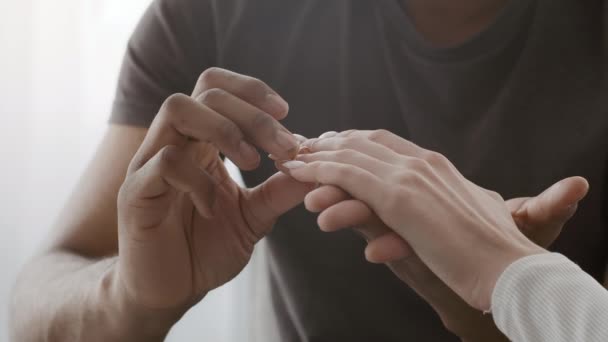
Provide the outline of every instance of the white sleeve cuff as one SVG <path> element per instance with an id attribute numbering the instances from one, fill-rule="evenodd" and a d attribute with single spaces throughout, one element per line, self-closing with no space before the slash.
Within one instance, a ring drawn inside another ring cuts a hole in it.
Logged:
<path id="1" fill-rule="evenodd" d="M 522 258 L 508 267 L 498 280 L 492 295 L 492 311 L 497 327 L 513 341 L 556 342 L 579 342 L 608 341 L 608 292 L 598 282 L 563 255 L 555 253 L 546 253 Z"/>

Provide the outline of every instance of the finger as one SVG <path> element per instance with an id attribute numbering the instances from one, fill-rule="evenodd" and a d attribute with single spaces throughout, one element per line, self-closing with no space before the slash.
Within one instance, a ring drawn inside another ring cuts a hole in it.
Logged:
<path id="1" fill-rule="evenodd" d="M 308 138 L 298 134 L 293 134 L 298 144 L 298 154 L 303 154 L 308 153 L 310 152 L 308 148 L 302 148 L 301 145 L 302 144 L 308 140 Z M 269 153 L 268 158 L 276 162 L 279 161 L 286 160 Z M 279 167 L 276 168 L 280 169 Z"/>
<path id="2" fill-rule="evenodd" d="M 378 209 L 386 195 L 386 184 L 378 177 L 364 169 L 351 165 L 334 162 L 318 161 L 307 164 L 301 161 L 290 161 L 283 164 L 284 167 L 288 169 L 290 175 L 300 182 L 311 183 L 318 183 L 328 185 L 333 185 L 341 188 L 347 192 L 352 196 L 370 205 L 374 210 Z"/>
<path id="3" fill-rule="evenodd" d="M 380 144 L 374 142 L 370 140 L 359 137 L 342 137 L 336 134 L 336 136 L 325 138 L 319 138 L 309 145 L 304 142 L 304 146 L 309 148 L 311 152 L 321 152 L 347 150 L 354 150 L 390 164 L 400 164 L 402 156 L 390 149 Z"/>
<path id="4" fill-rule="evenodd" d="M 359 150 L 345 149 L 340 149 L 342 150 L 316 152 L 308 154 L 300 155 L 296 159 L 305 163 L 322 162 L 336 162 L 342 164 L 356 166 L 382 178 L 386 178 L 392 175 L 395 170 L 395 166 L 383 161 L 376 159 L 358 151 Z"/>
<path id="5" fill-rule="evenodd" d="M 333 137 L 339 134 L 338 132 L 333 131 L 329 131 L 324 133 L 319 136 L 320 139 Z"/>
<path id="6" fill-rule="evenodd" d="M 304 201 L 307 210 L 314 212 L 320 212 L 340 202 L 351 198 L 351 196 L 340 188 L 330 185 L 323 185 L 307 194 Z"/>
<path id="7" fill-rule="evenodd" d="M 186 95 L 176 94 L 167 99 L 153 122 L 147 135 L 133 159 L 129 168 L 129 173 L 136 171 L 155 155 L 162 148 L 168 145 L 185 146 L 189 140 L 211 142 L 223 153 L 241 167 L 245 169 L 251 169 L 257 166 L 260 158 L 255 148 L 245 140 L 245 136 L 237 125 L 208 107 L 195 101 Z"/>
<path id="8" fill-rule="evenodd" d="M 365 256 L 368 261 L 372 263 L 379 263 L 377 264 L 395 262 L 409 257 L 414 254 L 413 250 L 409 244 L 396 233 L 391 231 L 369 242 L 365 250 Z"/>
<path id="9" fill-rule="evenodd" d="M 542 220 L 548 220 L 552 219 L 559 220 L 568 220 L 574 213 L 573 208 L 585 197 L 589 189 L 589 185 L 585 178 L 579 177 L 571 177 L 563 180 L 555 184 L 535 198 L 528 202 L 525 209 L 533 219 Z"/>
<path id="10" fill-rule="evenodd" d="M 375 247 L 372 251 L 372 262 L 386 262 L 400 260 L 410 255 L 411 249 L 406 241 L 389 229 L 367 205 L 358 200 L 345 200 L 334 205 L 325 210 L 319 215 L 318 220 L 319 227 L 326 232 L 333 232 L 338 230 L 352 227 L 364 237 L 370 243 L 381 237 L 389 235 L 394 239 L 388 239 L 385 243 Z M 379 246 L 382 250 L 378 251 Z"/>
<path id="11" fill-rule="evenodd" d="M 576 210 L 577 203 L 584 198 L 588 191 L 589 186 L 586 180 L 580 177 L 572 177 L 561 181 L 555 184 L 536 197 L 528 198 L 520 198 L 507 201 L 507 205 L 511 210 L 514 216 L 525 220 L 526 226 L 544 226 L 549 223 L 557 223 L 562 224 L 572 216 Z"/>
<path id="12" fill-rule="evenodd" d="M 181 148 L 169 145 L 160 150 L 156 155 L 134 174 L 130 175 L 127 196 L 132 208 L 141 208 L 142 214 L 150 213 L 149 207 L 157 202 L 164 205 L 172 193 L 178 192 L 190 194 L 197 209 L 203 216 L 210 217 L 214 214 L 211 209 L 215 200 L 215 183 L 205 172 L 199 169 L 187 153 Z M 148 219 L 143 215 L 137 219 L 144 222 Z"/>
<path id="13" fill-rule="evenodd" d="M 258 79 L 219 68 L 210 68 L 201 74 L 198 80 L 192 95 L 195 98 L 207 91 L 214 88 L 221 89 L 236 96 L 246 102 L 273 116 L 276 119 L 280 120 L 286 117 L 289 109 L 287 102 L 265 83 Z"/>
<path id="14" fill-rule="evenodd" d="M 424 158 L 428 151 L 409 141 L 387 130 L 352 130 L 344 132 L 339 136 L 345 138 L 347 137 L 352 138 L 364 138 L 382 145 L 390 149 L 399 154 L 405 155 L 413 157 Z"/>
<path id="15" fill-rule="evenodd" d="M 272 116 L 256 107 L 228 92 L 218 88 L 214 88 L 206 91 L 199 95 L 196 100 L 219 113 L 238 126 L 241 132 L 243 132 L 248 142 L 284 160 L 293 158 L 297 154 L 299 145 L 298 141 L 295 136 L 282 125 Z"/>
<path id="16" fill-rule="evenodd" d="M 560 181 L 536 197 L 525 199 L 516 199 L 507 201 L 507 205 L 512 209 L 513 216 L 520 229 L 532 240 L 543 247 L 547 247 L 556 239 L 564 225 L 576 212 L 578 202 L 586 196 L 589 188 L 588 182 L 584 178 L 578 177 L 573 177 Z"/>
<path id="17" fill-rule="evenodd" d="M 307 193 L 314 189 L 315 185 L 300 182 L 283 173 L 279 172 L 272 176 L 262 184 L 251 190 L 247 193 L 247 209 L 245 214 L 248 215 L 251 226 L 259 232 L 266 233 L 265 229 L 270 228 L 271 224 L 281 215 L 301 203 Z"/>
<path id="18" fill-rule="evenodd" d="M 333 232 L 341 229 L 350 228 L 359 228 L 365 239 L 369 240 L 373 239 L 389 230 L 377 217 L 370 208 L 359 200 L 351 199 L 337 203 L 326 209 L 320 214 L 317 221 L 322 231 L 329 232 Z"/>
<path id="19" fill-rule="evenodd" d="M 364 131 L 356 130 L 350 130 L 352 131 L 343 132 L 339 137 L 355 139 L 364 138 L 383 146 L 402 156 L 417 158 L 424 160 L 435 168 L 451 170 L 450 175 L 462 179 L 463 177 L 453 164 L 443 155 L 434 151 L 424 149 L 416 144 L 389 131 L 385 130 Z"/>

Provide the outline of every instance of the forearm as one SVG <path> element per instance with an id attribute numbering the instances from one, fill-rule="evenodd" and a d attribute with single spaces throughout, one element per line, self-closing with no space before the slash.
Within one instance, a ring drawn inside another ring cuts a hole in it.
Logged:
<path id="1" fill-rule="evenodd" d="M 116 258 L 109 258 L 101 260 L 91 260 L 73 254 L 62 252 L 54 252 L 37 258 L 28 264 L 22 273 L 15 287 L 12 306 L 11 329 L 13 340 L 22 341 L 162 341 L 172 324 L 178 318 L 169 314 L 155 313 L 153 317 L 129 304 L 128 298 L 120 291 L 116 275 Z"/>

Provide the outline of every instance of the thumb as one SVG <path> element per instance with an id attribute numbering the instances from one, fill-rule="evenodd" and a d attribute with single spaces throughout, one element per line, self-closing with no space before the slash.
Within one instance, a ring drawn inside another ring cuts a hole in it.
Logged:
<path id="1" fill-rule="evenodd" d="M 556 239 L 564 225 L 574 214 L 577 209 L 578 202 L 584 198 L 588 192 L 589 186 L 588 182 L 583 177 L 572 177 L 563 180 L 553 185 L 538 196 L 523 200 L 519 199 L 511 200 L 520 203 L 518 207 L 512 209 L 512 215 L 520 230 L 536 243 L 543 247 L 547 247 Z"/>
<path id="2" fill-rule="evenodd" d="M 275 220 L 281 215 L 303 202 L 306 195 L 315 188 L 315 184 L 307 183 L 302 183 L 281 172 L 277 172 L 262 184 L 250 190 L 247 194 L 245 205 L 247 210 L 243 210 L 247 220 L 255 231 L 261 232 L 265 232 L 270 229 Z"/>

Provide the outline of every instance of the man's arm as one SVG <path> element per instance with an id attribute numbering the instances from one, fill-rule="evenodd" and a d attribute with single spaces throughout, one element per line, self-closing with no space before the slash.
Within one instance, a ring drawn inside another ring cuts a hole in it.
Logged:
<path id="1" fill-rule="evenodd" d="M 243 189 L 230 180 L 219 156 L 224 154 L 246 171 L 257 167 L 260 156 L 254 145 L 280 158 L 289 159 L 298 148 L 297 139 L 278 121 L 287 115 L 287 103 L 261 80 L 212 67 L 201 74 L 192 96 L 175 94 L 165 100 L 148 131 L 126 126 L 112 126 L 93 161 L 61 217 L 57 231 L 43 254 L 31 262 L 17 283 L 12 328 L 17 341 L 161 341 L 174 323 L 209 291 L 223 285 L 241 271 L 250 258 L 254 244 L 268 232 L 278 217 L 301 202 L 311 187 L 278 173 L 254 189 Z"/>
<path id="2" fill-rule="evenodd" d="M 59 341 L 80 340 L 85 331 L 88 341 L 95 335 L 100 341 L 115 340 L 139 340 L 138 336 L 128 335 L 134 333 L 144 333 L 143 329 L 124 329 L 124 325 L 139 324 L 135 320 L 128 322 L 125 318 L 138 316 L 131 307 L 122 303 L 126 299 L 113 297 L 113 267 L 117 252 L 117 214 L 116 203 L 118 191 L 124 179 L 129 163 L 145 136 L 147 129 L 113 125 L 109 129 L 93 159 L 59 218 L 51 238 L 41 254 L 35 257 L 24 269 L 16 284 L 11 311 L 11 328 L 13 341 Z M 162 340 L 162 331 L 167 331 L 167 327 L 159 327 L 159 331 L 150 330 L 145 333 L 158 336 L 158 340 Z"/>

